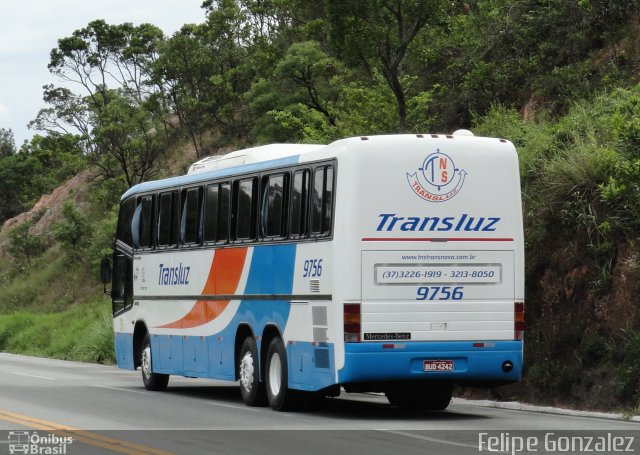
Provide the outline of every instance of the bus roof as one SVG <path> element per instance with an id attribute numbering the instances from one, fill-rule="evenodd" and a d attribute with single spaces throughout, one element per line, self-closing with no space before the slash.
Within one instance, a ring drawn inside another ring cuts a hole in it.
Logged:
<path id="1" fill-rule="evenodd" d="M 312 153 L 334 145 L 372 140 L 378 143 L 393 140 L 415 138 L 450 139 L 457 138 L 462 141 L 497 140 L 493 138 L 474 137 L 472 132 L 460 130 L 451 135 L 437 134 L 426 134 L 380 135 L 345 138 L 328 145 L 316 144 L 272 144 L 234 151 L 224 155 L 206 157 L 192 164 L 187 174 L 169 178 L 141 183 L 132 187 L 123 194 L 121 201 L 133 195 L 199 183 L 218 178 L 222 178 L 242 173 L 249 173 L 282 166 L 293 165 L 299 163 L 304 155 Z M 500 142 L 509 142 L 501 139 Z M 333 153 L 338 152 L 335 148 Z"/>
<path id="2" fill-rule="evenodd" d="M 221 156 L 215 155 L 204 158 L 191 165 L 188 171 L 188 175 L 197 174 L 214 170 L 223 169 L 256 162 L 275 160 L 275 159 L 293 156 L 317 150 L 325 146 L 318 144 L 271 144 L 235 151 Z"/>
<path id="3" fill-rule="evenodd" d="M 222 169 L 196 174 L 178 176 L 165 179 L 151 181 L 138 184 L 132 187 L 123 194 L 121 201 L 135 194 L 150 192 L 168 188 L 178 187 L 207 181 L 211 179 L 229 176 L 242 172 L 253 172 L 274 167 L 291 165 L 299 162 L 299 155 L 293 155 L 288 157 L 246 164 L 240 164 Z"/>
<path id="4" fill-rule="evenodd" d="M 210 156 L 202 159 L 191 165 L 186 175 L 140 183 L 132 187 L 123 194 L 121 201 L 135 194 L 143 193 L 202 182 L 212 179 L 243 173 L 258 171 L 275 167 L 295 164 L 299 162 L 300 155 L 318 150 L 327 146 L 320 144 L 271 144 L 236 151 L 220 156 Z"/>

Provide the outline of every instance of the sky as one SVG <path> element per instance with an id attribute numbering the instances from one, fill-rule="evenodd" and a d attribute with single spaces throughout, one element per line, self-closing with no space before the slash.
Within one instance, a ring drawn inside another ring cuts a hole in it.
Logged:
<path id="1" fill-rule="evenodd" d="M 111 24 L 130 22 L 134 24 L 151 23 L 161 28 L 168 37 L 187 23 L 203 23 L 206 14 L 201 8 L 202 0 L 0 0 L 0 128 L 13 130 L 17 148 L 38 132 L 27 129 L 27 124 L 36 117 L 39 110 L 46 107 L 42 99 L 42 87 L 46 84 L 61 85 L 57 77 L 50 74 L 47 68 L 50 51 L 57 46 L 57 39 L 70 36 L 75 30 L 85 27 L 91 20 L 102 19 Z"/>

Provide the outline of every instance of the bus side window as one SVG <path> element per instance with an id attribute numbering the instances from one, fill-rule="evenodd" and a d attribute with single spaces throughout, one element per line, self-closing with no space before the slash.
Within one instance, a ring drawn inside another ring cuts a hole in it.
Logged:
<path id="1" fill-rule="evenodd" d="M 132 243 L 134 248 L 148 248 L 152 247 L 152 239 L 153 225 L 152 221 L 153 213 L 153 196 L 146 196 L 139 198 L 138 203 L 133 216 L 131 225 L 132 237 Z"/>
<path id="2" fill-rule="evenodd" d="M 307 233 L 308 208 L 309 180 L 310 171 L 305 169 L 294 172 L 293 177 L 293 181 L 291 187 L 290 222 L 289 230 L 291 238 L 297 238 L 304 237 Z"/>
<path id="3" fill-rule="evenodd" d="M 208 242 L 227 243 L 229 234 L 230 194 L 230 184 L 227 183 L 209 185 L 206 190 L 205 198 L 204 217 L 204 241 Z"/>
<path id="4" fill-rule="evenodd" d="M 112 287 L 112 310 L 114 314 L 118 312 L 131 307 L 133 302 L 133 286 L 132 273 L 133 275 L 132 259 L 122 252 L 117 252 L 114 256 L 114 263 Z"/>
<path id="5" fill-rule="evenodd" d="M 231 207 L 231 188 L 229 183 L 224 183 L 220 185 L 219 194 L 219 211 L 218 215 L 217 238 L 216 240 L 220 243 L 226 243 L 229 239 L 229 230 Z"/>
<path id="6" fill-rule="evenodd" d="M 215 242 L 217 238 L 219 204 L 219 184 L 213 184 L 206 187 L 204 209 L 204 217 L 203 238 L 205 242 Z"/>
<path id="7" fill-rule="evenodd" d="M 118 241 L 116 247 L 113 257 L 112 290 L 112 309 L 114 314 L 131 307 L 133 300 L 133 280 L 131 248 L 135 245 L 136 249 L 140 247 L 140 227 L 145 223 L 140 221 L 143 214 L 143 203 L 135 204 L 141 200 L 132 197 L 123 202 L 120 207 L 116 237 Z"/>
<path id="8" fill-rule="evenodd" d="M 235 207 L 234 211 L 235 217 L 235 240 L 247 240 L 255 238 L 255 207 L 256 178 L 251 178 L 234 182 L 234 197 Z"/>
<path id="9" fill-rule="evenodd" d="M 285 174 L 278 174 L 264 178 L 261 215 L 261 237 L 266 238 L 272 238 L 283 237 L 285 234 L 285 197 L 286 191 L 285 187 L 287 179 Z"/>
<path id="10" fill-rule="evenodd" d="M 314 174 L 313 190 L 311 208 L 311 231 L 313 235 L 318 236 L 328 235 L 331 229 L 332 219 L 333 193 L 333 168 L 330 166 L 323 166 L 315 169 Z"/>
<path id="11" fill-rule="evenodd" d="M 172 212 L 173 208 L 173 192 L 159 194 L 158 215 L 157 240 L 158 246 L 169 246 L 172 242 L 172 238 L 173 216 Z"/>
<path id="12" fill-rule="evenodd" d="M 323 209 L 322 234 L 329 234 L 331 230 L 332 222 L 333 196 L 334 170 L 332 166 L 327 166 L 326 171 L 326 176 L 324 193 L 323 202 L 324 200 Z"/>
<path id="13" fill-rule="evenodd" d="M 122 202 L 119 213 L 116 239 L 131 247 L 133 245 L 132 232 L 132 221 L 136 207 L 136 202 L 135 198 L 130 198 L 123 202 Z"/>
<path id="14" fill-rule="evenodd" d="M 200 243 L 201 239 L 200 221 L 202 188 L 199 187 L 183 190 L 183 203 L 181 221 L 181 242 L 184 244 L 195 244 Z"/>
<path id="15" fill-rule="evenodd" d="M 180 236 L 180 195 L 179 191 L 173 191 L 172 203 L 171 220 L 171 230 L 170 243 L 173 247 L 179 244 Z"/>

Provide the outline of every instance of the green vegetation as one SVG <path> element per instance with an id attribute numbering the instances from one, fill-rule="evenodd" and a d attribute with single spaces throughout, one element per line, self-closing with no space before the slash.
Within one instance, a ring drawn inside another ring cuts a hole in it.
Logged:
<path id="1" fill-rule="evenodd" d="M 7 352 L 14 352 L 37 356 L 101 363 L 114 363 L 113 332 L 111 322 L 110 305 L 107 299 L 102 298 L 91 302 L 85 302 L 81 305 L 77 305 L 63 311 L 48 313 L 26 310 L 0 315 L 0 350 Z"/>
<path id="2" fill-rule="evenodd" d="M 0 259 L 0 346 L 5 350 L 29 353 L 35 343 L 41 346 L 40 354 L 107 361 L 112 355 L 107 341 L 106 304 L 98 304 L 97 264 L 111 249 L 119 194 L 132 184 L 182 171 L 176 152 L 189 143 L 198 159 L 224 149 L 274 142 L 327 142 L 347 136 L 407 132 L 447 132 L 468 127 L 478 135 L 505 137 L 515 143 L 520 156 L 526 237 L 526 297 L 528 325 L 524 384 L 503 390 L 511 397 L 596 408 L 638 408 L 640 400 L 637 354 L 640 350 L 640 71 L 640 4 L 635 0 L 522 0 L 370 0 L 318 0 L 208 0 L 203 3 L 203 23 L 186 25 L 169 38 L 153 25 L 108 24 L 99 19 L 59 40 L 51 55 L 48 70 L 78 91 L 48 85 L 43 92 L 46 106 L 31 124 L 43 134 L 17 149 L 10 130 L 0 128 L 0 222 L 30 208 L 39 196 L 88 166 L 96 176 L 88 192 L 63 208 L 63 220 L 39 235 L 29 223 L 15 227 Z M 51 340 L 52 325 L 85 319 Z M 38 331 L 35 322 L 51 325 Z M 57 344 L 56 354 L 45 343 Z"/>

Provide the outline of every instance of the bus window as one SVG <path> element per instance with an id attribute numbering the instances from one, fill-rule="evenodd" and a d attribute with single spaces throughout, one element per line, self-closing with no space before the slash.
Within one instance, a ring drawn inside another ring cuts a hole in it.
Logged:
<path id="1" fill-rule="evenodd" d="M 311 206 L 311 232 L 315 235 L 325 235 L 329 234 L 331 228 L 333 189 L 333 168 L 330 166 L 324 166 L 315 169 L 314 174 L 313 192 Z"/>
<path id="2" fill-rule="evenodd" d="M 261 218 L 261 233 L 263 237 L 280 237 L 284 236 L 284 216 L 285 174 L 271 175 L 266 179 L 263 195 Z"/>
<path id="3" fill-rule="evenodd" d="M 333 167 L 329 166 L 326 169 L 326 177 L 324 195 L 323 200 L 324 202 L 323 207 L 323 211 L 322 232 L 327 234 L 331 231 L 332 217 L 333 195 L 333 184 L 334 180 L 333 173 Z"/>
<path id="4" fill-rule="evenodd" d="M 179 243 L 180 235 L 180 197 L 179 191 L 173 191 L 172 202 L 171 231 L 170 244 L 175 246 Z"/>
<path id="5" fill-rule="evenodd" d="M 204 231 L 203 236 L 205 242 L 217 241 L 218 216 L 219 212 L 219 184 L 213 184 L 206 187 L 204 210 Z"/>
<path id="6" fill-rule="evenodd" d="M 114 314 L 131 307 L 133 301 L 132 258 L 121 252 L 117 252 L 114 256 L 114 263 L 112 287 L 112 310 Z"/>
<path id="7" fill-rule="evenodd" d="M 121 204 L 118 221 L 117 232 L 116 239 L 130 246 L 133 246 L 132 233 L 132 221 L 136 206 L 135 202 L 135 198 L 129 198 Z"/>
<path id="8" fill-rule="evenodd" d="M 309 181 L 309 170 L 299 170 L 294 173 L 293 178 L 291 197 L 290 230 L 291 237 L 296 238 L 305 236 L 307 229 Z"/>
<path id="9" fill-rule="evenodd" d="M 158 237 L 157 241 L 159 246 L 163 246 L 176 245 L 178 236 L 175 220 L 177 219 L 177 195 L 172 192 L 168 193 L 164 193 L 159 196 L 158 213 L 158 228 L 157 226 Z"/>
<path id="10" fill-rule="evenodd" d="M 223 183 L 221 184 L 214 184 L 207 186 L 205 197 L 204 218 L 204 241 L 209 242 L 226 243 L 228 240 L 228 233 L 230 197 L 230 187 L 229 183 Z"/>
<path id="11" fill-rule="evenodd" d="M 234 185 L 236 206 L 235 211 L 236 219 L 235 228 L 235 239 L 240 240 L 246 240 L 255 238 L 255 178 L 237 181 Z"/>
<path id="12" fill-rule="evenodd" d="M 200 187 L 183 190 L 183 205 L 181 221 L 181 240 L 183 244 L 194 244 L 200 242 L 200 231 L 199 227 L 200 217 L 200 204 L 202 191 Z"/>
<path id="13" fill-rule="evenodd" d="M 132 243 L 134 248 L 148 248 L 152 247 L 152 230 L 153 200 L 153 196 L 146 196 L 139 198 L 134 214 L 131 225 L 132 235 Z"/>
<path id="14" fill-rule="evenodd" d="M 217 234 L 217 241 L 221 243 L 226 243 L 229 239 L 229 226 L 230 218 L 231 196 L 230 183 L 224 183 L 220 185 L 219 194 L 219 208 Z"/>

